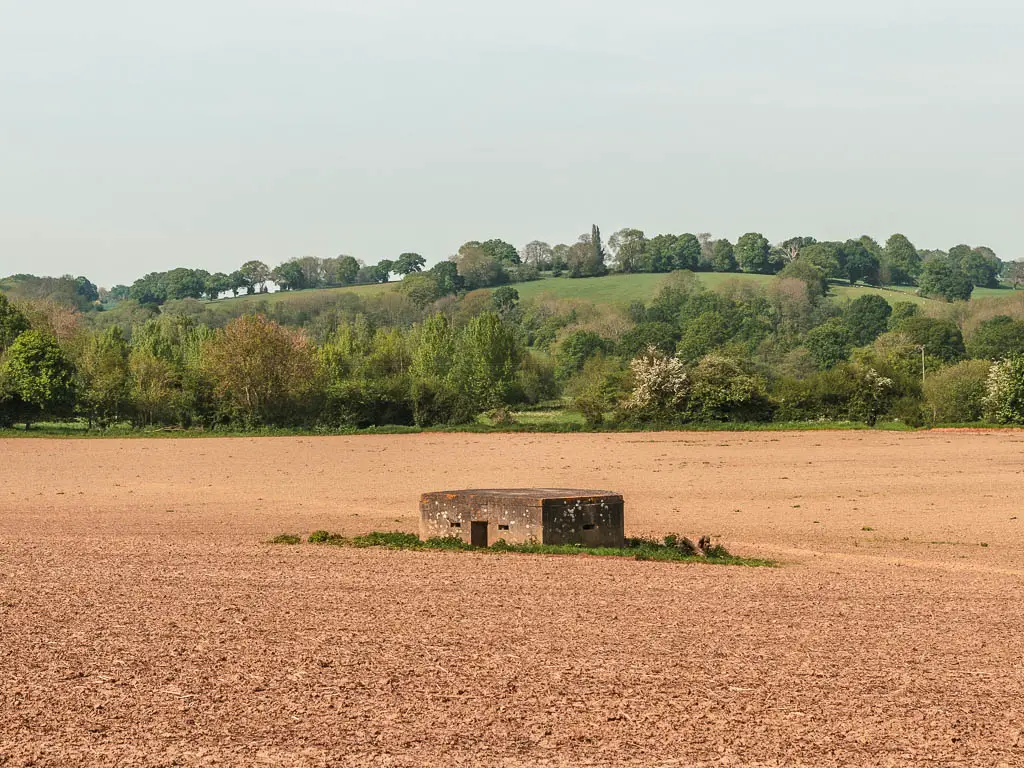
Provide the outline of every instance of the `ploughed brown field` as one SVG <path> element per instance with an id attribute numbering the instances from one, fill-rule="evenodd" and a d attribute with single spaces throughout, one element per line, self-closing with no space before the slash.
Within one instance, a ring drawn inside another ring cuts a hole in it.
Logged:
<path id="1" fill-rule="evenodd" d="M 624 435 L 426 435 L 311 438 L 0 441 L 0 766 L 653 765 L 1024 765 L 1024 433 L 788 432 Z M 641 562 L 625 559 L 366 550 L 264 544 L 279 532 L 416 530 L 418 494 L 451 487 L 595 487 L 625 494 L 628 534 L 715 534 L 736 554 L 776 558 L 775 569 Z"/>

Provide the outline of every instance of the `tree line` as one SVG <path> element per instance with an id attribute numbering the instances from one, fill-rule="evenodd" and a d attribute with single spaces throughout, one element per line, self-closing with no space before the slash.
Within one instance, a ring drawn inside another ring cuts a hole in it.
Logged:
<path id="1" fill-rule="evenodd" d="M 653 300 L 616 308 L 545 297 L 521 302 L 514 285 L 477 289 L 455 261 L 416 274 L 449 281 L 450 293 L 418 296 L 406 283 L 376 295 L 310 293 L 301 300 L 237 308 L 237 313 L 214 314 L 208 305 L 190 298 L 167 301 L 159 312 L 126 301 L 124 311 L 88 312 L 52 300 L 0 298 L 0 425 L 78 418 L 100 428 L 118 425 L 247 429 L 266 426 L 338 429 L 376 426 L 465 424 L 488 412 L 499 421 L 532 406 L 569 407 L 590 424 L 635 427 L 721 421 L 896 420 L 911 424 L 989 421 L 1024 424 L 1024 301 L 1011 291 L 1006 298 L 922 306 L 905 300 L 891 304 L 876 293 L 843 304 L 828 296 L 817 266 L 793 259 L 766 285 L 738 280 L 708 291 L 692 271 L 672 271 Z M 576 250 L 583 264 L 596 264 L 595 233 Z M 465 249 L 470 261 L 494 257 L 479 243 Z"/>
<path id="2" fill-rule="evenodd" d="M 271 281 L 282 291 L 388 282 L 392 274 L 403 276 L 407 292 L 423 306 L 443 295 L 473 289 L 534 280 L 545 274 L 572 278 L 601 276 L 610 273 L 666 273 L 681 270 L 774 275 L 792 267 L 804 274 L 816 270 L 821 280 L 841 280 L 852 284 L 918 286 L 920 295 L 952 301 L 969 299 L 975 287 L 998 287 L 1002 276 L 1015 287 L 1024 284 L 1024 263 L 1003 261 L 987 246 L 956 245 L 948 250 L 919 251 L 905 235 L 893 234 L 883 246 L 867 235 L 839 243 L 799 235 L 772 246 L 764 235 L 753 231 L 740 237 L 735 245 L 725 238 L 714 239 L 709 233 L 660 234 L 649 238 L 640 230 L 628 227 L 613 233 L 606 246 L 596 225 L 571 245 L 532 241 L 519 248 L 499 239 L 466 242 L 450 259 L 424 272 L 425 258 L 415 253 L 402 253 L 398 258 L 367 266 L 350 256 L 323 259 L 315 257 L 294 258 L 271 269 L 261 261 L 249 261 L 231 275 L 182 268 L 143 277 L 126 290 L 119 286 L 116 293 L 147 304 L 185 298 L 215 298 L 227 292 L 252 294 L 264 292 Z"/>
<path id="3" fill-rule="evenodd" d="M 650 237 L 636 227 L 618 230 L 605 243 L 596 224 L 573 243 L 552 245 L 535 239 L 519 248 L 500 239 L 466 241 L 450 258 L 427 270 L 425 257 L 412 251 L 368 265 L 350 255 L 327 258 L 310 256 L 289 259 L 272 268 L 260 260 L 249 260 L 231 274 L 181 267 L 161 272 L 152 272 L 129 284 L 99 289 L 85 277 L 40 278 L 32 275 L 15 275 L 0 281 L 0 289 L 17 298 L 54 298 L 87 310 L 100 310 L 124 300 L 154 306 L 185 299 L 208 300 L 266 293 L 270 287 L 291 291 L 389 282 L 394 274 L 402 277 L 403 289 L 420 307 L 460 291 L 535 280 L 542 276 L 595 277 L 611 273 L 665 273 L 680 271 L 790 275 L 880 286 L 917 286 L 920 295 L 952 301 L 967 300 L 975 287 L 997 287 L 1004 282 L 1016 288 L 1024 284 L 1024 262 L 1003 262 L 990 247 L 960 244 L 945 250 L 920 250 L 903 234 L 893 234 L 882 245 L 867 235 L 844 241 L 819 241 L 809 236 L 795 236 L 773 245 L 759 232 L 744 233 L 735 243 L 706 233 L 660 234 Z"/>

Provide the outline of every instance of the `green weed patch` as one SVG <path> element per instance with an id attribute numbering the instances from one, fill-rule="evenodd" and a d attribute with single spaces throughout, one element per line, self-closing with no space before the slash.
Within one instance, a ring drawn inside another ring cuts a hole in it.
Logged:
<path id="1" fill-rule="evenodd" d="M 308 536 L 307 542 L 311 544 L 357 548 L 378 548 L 420 551 L 438 550 L 445 551 L 472 551 L 495 554 L 518 554 L 562 556 L 623 557 L 641 561 L 674 562 L 688 562 L 755 567 L 775 567 L 775 561 L 734 556 L 722 544 L 711 544 L 700 550 L 687 539 L 672 534 L 661 540 L 649 538 L 628 538 L 623 548 L 603 547 L 586 547 L 579 545 L 550 545 L 535 543 L 511 544 L 501 540 L 487 548 L 476 548 L 456 537 L 438 537 L 422 540 L 415 534 L 404 532 L 374 532 L 359 536 L 347 537 L 319 529 Z M 291 544 L 293 536 L 285 534 L 272 539 L 270 543 Z"/>

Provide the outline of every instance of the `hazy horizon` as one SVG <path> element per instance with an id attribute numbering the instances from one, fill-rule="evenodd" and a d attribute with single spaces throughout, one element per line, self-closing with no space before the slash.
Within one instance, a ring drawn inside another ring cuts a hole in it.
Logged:
<path id="1" fill-rule="evenodd" d="M 378 0 L 372 4 L 321 0 L 182 1 L 159 9 L 121 0 L 23 3 L 0 0 L 0 92 L 6 109 L 0 132 L 0 273 L 83 274 L 106 287 L 180 265 L 229 272 L 251 258 L 274 265 L 294 256 L 351 254 L 372 263 L 413 249 L 435 264 L 470 239 L 570 242 L 596 222 L 606 235 L 626 225 L 651 233 L 708 231 L 734 240 L 745 231 L 761 231 L 774 242 L 796 234 L 832 239 L 904 232 L 921 248 L 947 248 L 960 242 L 990 246 L 1004 259 L 1024 257 L 1024 238 L 1015 230 L 1023 160 L 1017 138 L 1024 124 L 1024 56 L 1016 42 L 1024 28 L 1024 8 L 1007 1 L 875 0 L 833 8 L 812 0 L 726 0 L 712 4 L 640 0 L 627 5 L 599 0 L 526 0 L 514 5 L 465 0 Z"/>

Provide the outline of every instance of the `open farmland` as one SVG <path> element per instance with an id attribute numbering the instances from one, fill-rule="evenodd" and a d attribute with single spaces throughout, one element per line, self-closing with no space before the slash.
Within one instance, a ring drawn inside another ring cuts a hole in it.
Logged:
<path id="1" fill-rule="evenodd" d="M 1019 765 L 1024 748 L 1024 515 L 1020 510 L 1024 432 L 820 432 L 539 435 L 419 435 L 308 438 L 0 441 L 0 765 L 68 766 L 275 765 Z M 274 534 L 324 528 L 347 534 L 415 527 L 418 493 L 443 488 L 535 485 L 610 488 L 626 495 L 627 534 L 716 534 L 737 554 L 775 558 L 775 569 L 470 553 L 404 552 L 264 544 Z"/>

